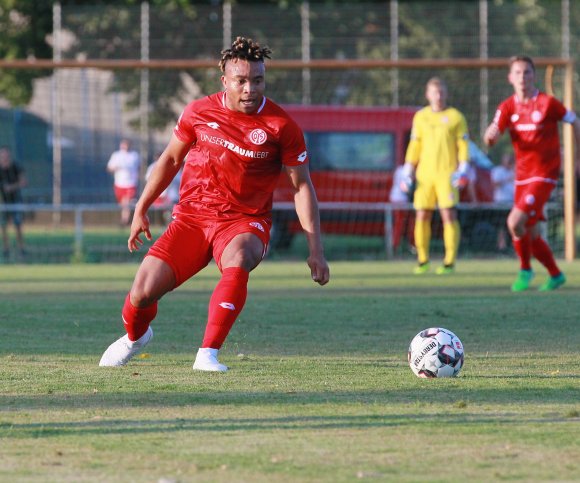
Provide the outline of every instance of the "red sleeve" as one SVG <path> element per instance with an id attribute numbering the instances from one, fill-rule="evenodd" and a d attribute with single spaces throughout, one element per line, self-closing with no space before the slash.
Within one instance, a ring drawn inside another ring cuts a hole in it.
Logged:
<path id="1" fill-rule="evenodd" d="M 308 162 L 308 156 L 303 133 L 299 126 L 294 121 L 290 119 L 284 128 L 284 129 L 280 138 L 281 160 L 282 164 L 288 166 L 297 166 Z"/>
<path id="2" fill-rule="evenodd" d="M 549 98 L 549 108 L 548 112 L 551 118 L 557 121 L 561 121 L 564 117 L 568 109 L 557 99 L 551 96 Z"/>
<path id="3" fill-rule="evenodd" d="M 195 131 L 193 127 L 193 121 L 195 117 L 195 112 L 193 108 L 192 103 L 186 106 L 179 118 L 174 129 L 174 134 L 183 142 L 189 144 L 193 144 L 196 140 L 196 136 Z"/>

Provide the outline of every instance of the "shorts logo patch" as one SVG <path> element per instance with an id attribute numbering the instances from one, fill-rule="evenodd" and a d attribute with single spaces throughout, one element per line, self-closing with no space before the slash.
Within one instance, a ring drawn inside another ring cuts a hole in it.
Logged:
<path id="1" fill-rule="evenodd" d="M 218 305 L 221 307 L 228 310 L 233 311 L 235 310 L 235 305 L 231 303 L 227 302 L 222 302 Z"/>
<path id="2" fill-rule="evenodd" d="M 307 156 L 307 151 L 303 151 L 297 158 L 297 160 L 301 163 L 302 163 L 306 160 Z"/>
<path id="3" fill-rule="evenodd" d="M 258 222 L 250 222 L 249 225 L 254 227 L 261 231 L 261 232 L 265 232 L 265 230 L 262 224 Z"/>
<path id="4" fill-rule="evenodd" d="M 529 194 L 525 196 L 525 203 L 530 206 L 534 205 L 535 201 L 535 197 L 533 194 Z"/>
<path id="5" fill-rule="evenodd" d="M 265 143 L 267 139 L 267 135 L 265 131 L 261 129 L 254 129 L 249 135 L 250 140 L 252 143 L 257 145 L 261 145 Z"/>

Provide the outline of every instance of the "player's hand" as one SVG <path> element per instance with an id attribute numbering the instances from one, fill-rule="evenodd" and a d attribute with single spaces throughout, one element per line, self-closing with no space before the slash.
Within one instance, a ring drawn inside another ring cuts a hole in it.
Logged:
<path id="1" fill-rule="evenodd" d="M 466 161 L 460 163 L 456 171 L 452 175 L 451 181 L 453 187 L 460 189 L 466 187 L 469 182 L 468 175 L 469 165 Z"/>
<path id="2" fill-rule="evenodd" d="M 317 256 L 312 255 L 307 259 L 307 263 L 310 268 L 312 280 L 322 286 L 323 285 L 327 284 L 330 278 L 329 268 L 328 264 L 326 260 L 323 255 Z"/>
<path id="3" fill-rule="evenodd" d="M 414 181 L 412 176 L 405 176 L 401 181 L 399 186 L 402 192 L 407 193 L 407 194 L 411 192 L 413 188 Z"/>
<path id="4" fill-rule="evenodd" d="M 150 222 L 148 217 L 146 214 L 140 215 L 136 212 L 135 213 L 132 222 L 130 235 L 128 241 L 128 248 L 130 252 L 134 251 L 139 250 L 140 246 L 144 243 L 140 236 L 142 232 L 148 241 L 152 239 L 150 231 Z"/>
<path id="5" fill-rule="evenodd" d="M 461 174 L 456 171 L 452 176 L 452 185 L 454 188 L 461 189 L 465 188 L 469 182 L 469 181 L 466 175 Z"/>
<path id="6" fill-rule="evenodd" d="M 413 190 L 414 180 L 414 174 L 415 168 L 411 163 L 407 162 L 403 165 L 401 181 L 399 187 L 403 192 L 408 194 Z"/>
<path id="7" fill-rule="evenodd" d="M 499 137 L 500 133 L 500 131 L 498 126 L 494 121 L 493 123 L 489 125 L 484 134 L 484 135 L 483 139 L 485 144 L 489 146 L 493 146 Z"/>

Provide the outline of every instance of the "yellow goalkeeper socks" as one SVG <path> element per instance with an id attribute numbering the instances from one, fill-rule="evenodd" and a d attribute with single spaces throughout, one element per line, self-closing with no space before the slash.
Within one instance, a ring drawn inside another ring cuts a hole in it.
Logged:
<path id="1" fill-rule="evenodd" d="M 454 265 L 457 255 L 460 240 L 461 232 L 459 223 L 456 219 L 453 223 L 445 223 L 443 227 L 443 233 L 445 252 L 444 264 L 447 266 L 451 266 Z"/>
<path id="2" fill-rule="evenodd" d="M 431 236 L 431 222 L 423 220 L 416 220 L 415 227 L 415 246 L 416 244 L 418 262 L 421 264 L 429 261 L 429 248 Z"/>

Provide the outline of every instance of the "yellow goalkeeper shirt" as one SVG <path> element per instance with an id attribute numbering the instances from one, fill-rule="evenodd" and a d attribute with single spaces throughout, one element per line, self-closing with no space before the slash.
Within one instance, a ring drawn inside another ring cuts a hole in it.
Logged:
<path id="1" fill-rule="evenodd" d="M 450 176 L 457 168 L 460 162 L 468 161 L 469 157 L 468 150 L 468 131 L 465 117 L 456 109 L 451 107 L 439 112 L 432 111 L 431 107 L 427 106 L 416 113 L 413 119 L 411 138 L 406 154 L 406 162 L 416 166 L 416 179 L 431 179 L 441 176 Z"/>

